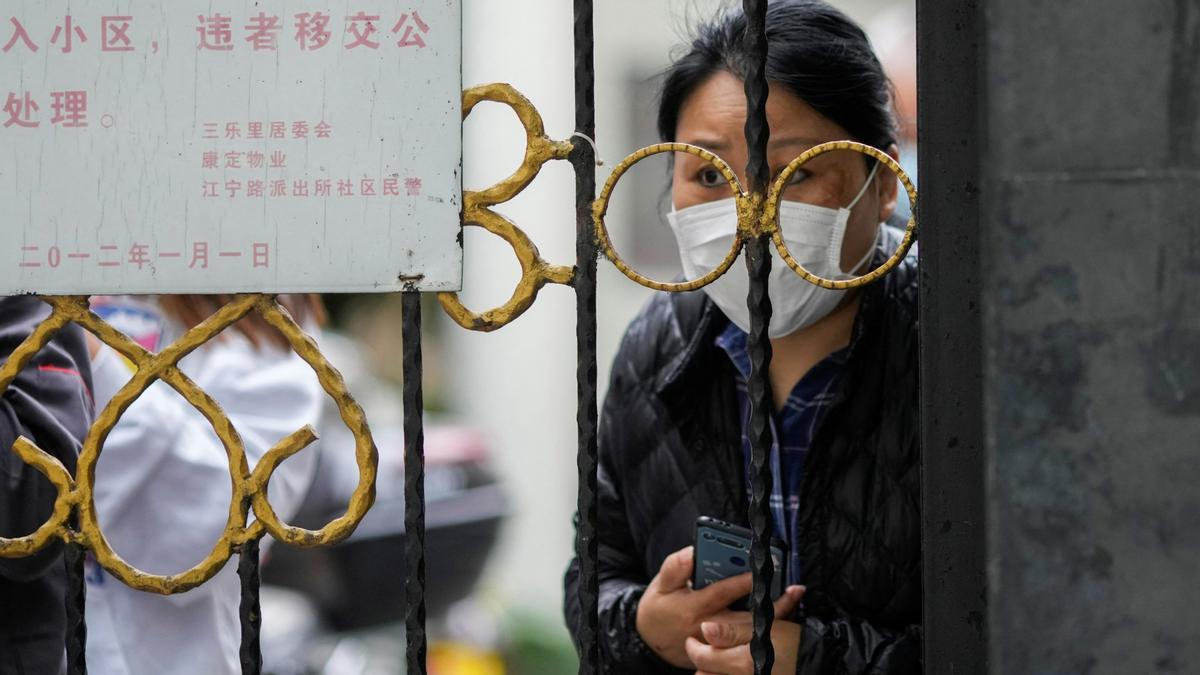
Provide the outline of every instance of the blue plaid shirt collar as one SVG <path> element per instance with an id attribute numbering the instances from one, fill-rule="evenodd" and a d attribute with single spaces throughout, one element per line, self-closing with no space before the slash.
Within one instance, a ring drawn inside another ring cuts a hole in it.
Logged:
<path id="1" fill-rule="evenodd" d="M 769 420 L 773 439 L 769 455 L 773 482 L 770 503 L 774 533 L 789 547 L 789 563 L 785 575 L 787 584 L 801 583 L 798 526 L 801 488 L 805 458 L 823 420 L 839 398 L 842 376 L 862 333 L 862 321 L 856 321 L 850 344 L 826 357 L 800 379 L 779 411 L 772 410 Z M 742 433 L 742 446 L 748 497 L 749 490 L 751 447 L 749 435 L 750 402 L 747 385 L 751 370 L 747 333 L 731 323 L 715 338 L 715 344 L 727 353 L 739 375 L 736 383 Z"/>

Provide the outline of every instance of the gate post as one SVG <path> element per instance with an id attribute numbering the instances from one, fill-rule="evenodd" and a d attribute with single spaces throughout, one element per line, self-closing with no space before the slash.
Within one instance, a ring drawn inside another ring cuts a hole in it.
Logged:
<path id="1" fill-rule="evenodd" d="M 986 667 L 984 436 L 980 286 L 980 175 L 983 158 L 981 65 L 983 0 L 917 0 L 920 152 L 919 162 L 921 242 L 920 335 L 924 592 L 925 674 L 983 675 Z"/>

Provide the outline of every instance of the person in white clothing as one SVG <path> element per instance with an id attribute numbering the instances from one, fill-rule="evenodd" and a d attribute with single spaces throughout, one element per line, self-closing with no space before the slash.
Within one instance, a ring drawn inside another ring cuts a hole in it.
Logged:
<path id="1" fill-rule="evenodd" d="M 225 448 L 206 419 L 166 383 L 156 382 L 129 407 L 108 437 L 96 468 L 95 497 L 99 523 L 113 550 L 132 566 L 148 573 L 163 575 L 183 572 L 206 558 L 220 537 L 230 510 L 231 482 Z M 219 675 L 240 673 L 239 581 L 234 558 L 210 581 L 181 595 L 163 596 L 130 589 L 89 559 L 86 612 L 88 668 L 94 675 Z M 317 425 L 323 393 L 315 373 L 260 316 L 250 315 L 180 361 L 180 369 L 220 404 L 242 438 L 250 469 L 276 442 L 307 424 Z M 228 296 L 99 297 L 93 299 L 93 310 L 152 352 L 169 344 L 228 300 Z M 279 465 L 270 483 L 270 500 L 278 515 L 286 521 L 298 508 L 312 480 L 314 452 L 302 452 Z M 98 412 L 129 379 L 134 368 L 114 350 L 94 342 L 92 366 Z M 312 329 L 324 319 L 318 296 L 286 296 L 281 300 L 301 325 Z"/>

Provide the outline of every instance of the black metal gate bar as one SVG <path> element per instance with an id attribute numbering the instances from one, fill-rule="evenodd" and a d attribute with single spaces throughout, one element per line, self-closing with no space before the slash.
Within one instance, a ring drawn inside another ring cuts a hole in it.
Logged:
<path id="1" fill-rule="evenodd" d="M 570 158 L 576 175 L 576 269 L 574 281 L 577 303 L 577 415 L 578 517 L 576 555 L 580 563 L 579 598 L 582 621 L 580 640 L 581 648 L 579 672 L 583 675 L 592 675 L 601 671 L 598 623 L 598 598 L 599 594 L 597 520 L 597 438 L 596 279 L 598 250 L 592 216 L 592 206 L 596 192 L 594 147 L 581 139 L 576 142 Z M 576 133 L 594 140 L 595 128 L 594 14 L 592 0 L 574 0 L 575 124 Z"/>
<path id="2" fill-rule="evenodd" d="M 770 595 L 770 580 L 774 571 L 769 549 L 771 527 L 770 522 L 770 427 L 768 422 L 773 403 L 768 374 L 770 363 L 770 340 L 766 330 L 770 322 L 770 299 L 767 288 L 770 271 L 770 236 L 759 234 L 746 243 L 746 263 L 750 276 L 750 293 L 746 301 L 750 307 L 750 530 L 754 534 L 750 548 L 750 565 L 754 578 L 754 589 L 750 594 L 750 610 L 754 618 L 754 640 L 749 644 L 756 675 L 769 675 L 775 664 L 775 648 L 770 642 L 770 628 L 776 616 Z M 749 152 L 746 178 L 750 192 L 762 197 L 770 184 L 770 167 L 767 162 L 767 139 L 771 136 L 767 120 L 767 0 L 743 0 L 746 17 L 746 50 L 750 55 L 750 67 L 746 75 L 746 148 Z"/>
<path id="3" fill-rule="evenodd" d="M 753 616 L 753 637 L 751 648 L 756 675 L 770 675 L 774 664 L 774 650 L 770 639 L 774 608 L 769 592 L 773 570 L 769 549 L 772 528 L 769 507 L 772 478 L 768 456 L 771 443 L 769 416 L 773 405 L 768 370 L 772 355 L 768 332 L 772 309 L 768 293 L 768 281 L 771 264 L 769 235 L 759 234 L 746 243 L 746 258 L 750 281 L 748 303 L 751 316 L 749 347 L 752 368 L 748 391 L 751 403 L 750 437 L 751 441 L 751 498 L 749 517 L 752 533 L 751 557 L 753 577 L 751 608 Z M 766 112 L 768 85 L 766 74 L 766 0 L 744 0 L 743 6 L 747 18 L 746 43 L 750 57 L 749 70 L 746 74 L 747 117 L 745 129 L 749 160 L 746 172 L 749 190 L 760 198 L 766 194 L 770 183 L 770 169 L 767 158 L 767 145 L 770 133 Z"/>
<path id="4" fill-rule="evenodd" d="M 238 574 L 240 579 L 241 596 L 240 601 L 240 617 L 241 633 L 240 658 L 243 675 L 261 675 L 263 669 L 260 638 L 262 621 L 260 597 L 260 540 L 256 538 L 243 544 L 239 552 Z"/>
<path id="5" fill-rule="evenodd" d="M 423 388 L 421 293 L 407 290 L 402 295 L 403 402 L 405 457 L 405 523 L 407 675 L 425 675 L 427 668 L 426 604 L 425 599 L 425 461 L 423 443 Z"/>
<path id="6" fill-rule="evenodd" d="M 979 228 L 982 143 L 981 125 L 983 0 L 917 0 L 920 143 L 919 174 L 922 184 L 919 215 L 922 228 L 919 319 L 920 343 L 921 418 L 924 598 L 923 615 L 925 672 L 933 675 L 954 674 L 981 675 L 987 667 L 985 485 L 982 383 L 982 331 L 979 282 L 980 258 Z"/>
<path id="7" fill-rule="evenodd" d="M 65 545 L 64 558 L 67 579 L 65 603 L 66 623 L 66 647 L 68 675 L 87 675 L 86 659 L 86 636 L 85 605 L 86 599 L 85 566 L 86 549 L 81 544 L 69 543 Z M 72 526 L 78 526 L 76 520 Z"/>

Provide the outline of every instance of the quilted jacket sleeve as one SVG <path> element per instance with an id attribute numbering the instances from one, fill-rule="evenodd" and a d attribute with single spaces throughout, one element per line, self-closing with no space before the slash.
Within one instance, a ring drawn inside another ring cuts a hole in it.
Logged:
<path id="1" fill-rule="evenodd" d="M 830 618 L 805 617 L 800 652 L 797 662 L 797 675 L 897 675 L 921 672 L 921 629 L 916 624 L 902 629 L 888 629 L 876 626 L 860 618 L 847 615 L 841 615 Z"/>
<path id="2" fill-rule="evenodd" d="M 598 503 L 598 557 L 599 597 L 598 618 L 599 646 L 603 673 L 627 675 L 644 675 L 685 673 L 664 662 L 645 644 L 636 628 L 636 616 L 638 603 L 649 581 L 642 565 L 628 524 L 626 506 L 622 494 L 622 459 L 639 447 L 645 447 L 639 439 L 630 437 L 631 430 L 644 428 L 627 417 L 640 409 L 636 400 L 641 396 L 627 358 L 627 348 L 618 355 L 602 411 L 598 435 L 599 455 L 597 499 Z M 581 640 L 584 623 L 579 600 L 580 567 L 578 558 L 572 560 L 566 574 L 564 602 L 568 628 L 581 655 Z"/>

